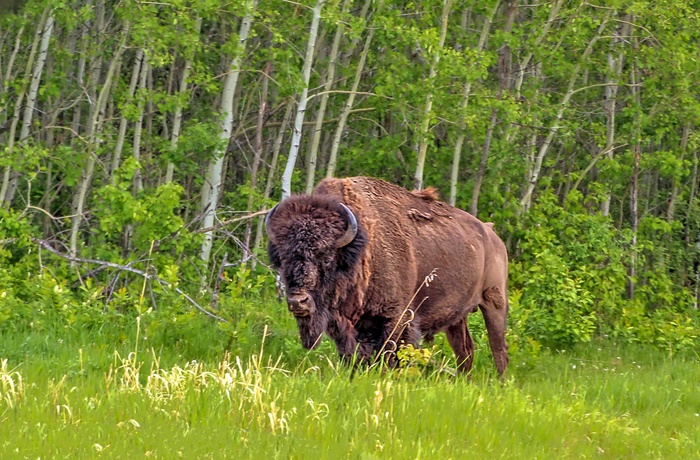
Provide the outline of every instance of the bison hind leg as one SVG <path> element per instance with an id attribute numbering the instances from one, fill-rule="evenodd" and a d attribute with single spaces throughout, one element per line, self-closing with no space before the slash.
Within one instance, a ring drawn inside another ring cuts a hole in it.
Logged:
<path id="1" fill-rule="evenodd" d="M 486 289 L 482 294 L 483 300 L 479 306 L 483 313 L 488 336 L 489 343 L 493 357 L 499 376 L 503 377 L 507 366 L 509 362 L 508 352 L 507 354 L 508 347 L 505 338 L 507 311 L 508 313 L 507 302 L 505 292 L 495 286 Z"/>
<path id="2" fill-rule="evenodd" d="M 446 329 L 446 335 L 449 343 L 455 353 L 459 370 L 465 373 L 469 373 L 472 367 L 474 354 L 474 342 L 468 328 L 467 316 L 465 316 L 462 320 Z"/>

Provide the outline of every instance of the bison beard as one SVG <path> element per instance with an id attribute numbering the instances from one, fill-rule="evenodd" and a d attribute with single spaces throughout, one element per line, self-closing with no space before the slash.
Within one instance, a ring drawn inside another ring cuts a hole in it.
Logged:
<path id="1" fill-rule="evenodd" d="M 326 331 L 328 324 L 328 318 L 326 310 L 311 315 L 300 317 L 302 316 L 295 316 L 299 330 L 302 344 L 306 349 L 311 349 L 316 347 L 320 341 L 322 334 Z"/>
<path id="2" fill-rule="evenodd" d="M 460 369 L 467 373 L 471 368 L 475 346 L 467 326 L 467 314 L 480 308 L 484 316 L 490 344 L 498 372 L 502 375 L 508 363 L 505 333 L 507 310 L 507 257 L 505 246 L 494 232 L 492 224 L 485 224 L 467 213 L 437 200 L 435 192 L 431 190 L 412 192 L 376 179 L 356 178 L 323 180 L 311 195 L 292 196 L 278 204 L 268 215 L 266 222 L 269 238 L 268 250 L 272 264 L 280 273 L 287 290 L 288 307 L 296 318 L 303 347 L 314 348 L 324 331 L 334 340 L 341 356 L 349 357 L 355 354 L 362 360 L 367 360 L 390 341 L 418 345 L 422 337 L 431 338 L 435 333 L 444 331 L 457 356 Z M 422 283 L 431 272 L 438 275 L 428 286 Z"/>

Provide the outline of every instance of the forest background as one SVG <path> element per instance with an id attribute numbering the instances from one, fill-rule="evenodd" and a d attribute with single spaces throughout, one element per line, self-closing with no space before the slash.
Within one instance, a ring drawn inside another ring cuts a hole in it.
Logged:
<path id="1" fill-rule="evenodd" d="M 368 0 L 265 1 L 5 0 L 0 5 L 0 330 L 93 329 L 109 324 L 129 326 L 137 319 L 148 337 L 185 335 L 191 323 L 213 317 L 232 348 L 247 337 L 241 330 L 257 331 L 286 316 L 265 258 L 264 212 L 287 194 L 309 191 L 322 177 L 360 175 L 379 177 L 408 188 L 436 186 L 445 200 L 494 225 L 510 251 L 510 342 L 515 351 L 570 346 L 602 336 L 619 342 L 651 344 L 670 352 L 698 349 L 700 330 L 700 204 L 698 195 L 700 3 L 686 0 L 634 1 L 396 1 Z"/>

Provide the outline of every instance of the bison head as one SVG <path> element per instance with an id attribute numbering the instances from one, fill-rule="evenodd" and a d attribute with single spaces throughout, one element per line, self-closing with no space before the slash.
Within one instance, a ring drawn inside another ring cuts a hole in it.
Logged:
<path id="1" fill-rule="evenodd" d="M 339 290 L 350 277 L 350 273 L 357 261 L 365 240 L 355 215 L 348 207 L 337 201 L 324 197 L 302 195 L 287 198 L 270 211 L 266 219 L 266 226 L 269 237 L 268 250 L 272 264 L 279 272 L 286 287 L 288 308 L 296 318 L 303 346 L 312 349 L 326 329 L 331 315 L 330 308 L 339 298 Z"/>

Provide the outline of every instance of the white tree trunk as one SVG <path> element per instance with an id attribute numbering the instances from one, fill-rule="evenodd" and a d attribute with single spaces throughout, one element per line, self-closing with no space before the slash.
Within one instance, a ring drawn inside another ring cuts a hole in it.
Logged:
<path id="1" fill-rule="evenodd" d="M 88 43 L 87 35 L 88 31 L 87 25 L 83 25 L 81 35 L 81 49 L 79 53 L 78 66 L 76 73 L 76 82 L 79 88 L 83 88 L 84 84 L 86 65 L 86 59 Z M 82 118 L 82 104 L 78 102 L 75 107 L 72 118 L 71 125 L 71 139 L 70 143 L 71 147 L 75 147 L 75 141 L 79 138 L 80 125 Z"/>
<path id="2" fill-rule="evenodd" d="M 8 139 L 5 145 L 8 153 L 12 152 L 16 130 L 16 126 L 19 120 L 19 115 L 23 96 L 22 92 L 21 97 L 18 95 L 15 105 L 14 115 L 8 135 Z M 11 77 L 15 59 L 20 47 L 22 34 L 24 30 L 24 26 L 22 26 L 17 35 L 14 48 L 9 60 L 3 80 L 2 87 L 4 90 L 9 82 Z M 11 173 L 11 169 L 9 166 L 4 169 L 2 183 L 0 186 L 0 205 L 5 202 L 5 196 L 9 185 Z"/>
<path id="3" fill-rule="evenodd" d="M 365 64 L 373 38 L 374 28 L 369 28 L 368 32 L 356 70 L 352 87 L 350 93 L 341 113 L 332 142 L 331 147 L 326 175 L 327 179 L 333 177 L 335 173 L 339 148 L 348 117 L 354 103 L 355 96 L 358 90 Z M 381 6 L 380 2 L 377 8 Z"/>
<path id="4" fill-rule="evenodd" d="M 432 109 L 432 92 L 428 91 L 426 98 L 423 116 L 420 128 L 420 138 L 417 161 L 416 171 L 414 177 L 414 189 L 423 189 L 423 173 L 429 139 L 429 135 L 430 121 Z M 452 4 L 452 0 L 444 0 L 443 8 L 441 16 L 441 28 L 438 46 L 435 52 L 436 53 L 430 68 L 429 73 L 428 81 L 432 81 L 435 78 L 439 61 L 441 51 L 444 45 L 446 35 L 449 16 Z"/>
<path id="5" fill-rule="evenodd" d="M 478 214 L 478 202 L 480 190 L 485 172 L 493 134 L 497 121 L 497 110 L 493 108 L 490 118 L 482 149 L 482 153 L 477 174 L 475 178 L 472 194 L 472 199 L 470 207 L 470 213 L 476 217 Z"/>
<path id="6" fill-rule="evenodd" d="M 557 18 L 557 16 L 562 6 L 563 0 L 555 0 L 552 4 L 547 22 L 543 26 L 540 33 L 537 37 L 531 49 L 537 49 L 540 45 L 550 30 L 552 25 Z M 516 100 L 520 99 L 520 93 L 524 79 L 524 75 L 529 64 L 535 52 L 529 51 L 520 62 L 515 84 Z"/>
<path id="7" fill-rule="evenodd" d="M 8 61 L 2 84 L 1 90 L 5 89 L 12 75 L 12 71 L 21 43 L 21 38 L 24 31 L 24 24 L 18 32 L 13 50 Z"/>
<path id="8" fill-rule="evenodd" d="M 77 256 L 78 236 L 88 190 L 91 184 L 96 160 L 96 151 L 99 140 L 100 127 L 108 96 L 112 89 L 112 83 L 122 55 L 126 47 L 126 43 L 130 28 L 130 23 L 125 23 L 120 42 L 109 66 L 105 79 L 90 115 L 87 126 L 87 143 L 88 155 L 87 162 L 81 176 L 73 202 L 69 252 L 72 257 Z M 96 81 L 92 83 L 97 85 Z"/>
<path id="9" fill-rule="evenodd" d="M 183 107 L 182 102 L 178 100 L 175 110 L 170 144 L 173 151 L 177 148 L 181 131 Z M 184 96 L 188 89 L 188 78 L 193 64 L 194 52 L 190 52 L 186 58 L 185 64 L 182 71 L 179 88 L 180 97 Z M 169 160 L 167 167 L 165 179 L 165 183 L 169 183 L 172 182 L 174 173 L 174 163 Z M 198 37 L 201 28 L 202 20 L 200 16 L 197 20 L 195 31 Z"/>
<path id="10" fill-rule="evenodd" d="M 496 107 L 492 108 L 488 126 L 483 144 L 480 162 L 474 181 L 470 211 L 472 215 L 477 216 L 480 191 L 486 171 L 489 154 L 494 131 L 498 122 L 498 112 Z M 512 54 L 508 45 L 504 43 L 499 50 L 498 66 L 499 84 L 495 99 L 498 101 L 502 100 L 504 91 L 508 88 L 511 71 L 510 66 L 511 59 Z M 518 0 L 511 0 L 507 5 L 507 12 L 503 32 L 505 36 L 511 36 L 513 26 L 518 9 Z"/>
<path id="11" fill-rule="evenodd" d="M 583 64 L 587 61 L 592 51 L 595 44 L 601 36 L 609 20 L 609 16 L 606 16 L 597 30 L 596 35 L 592 38 L 582 56 L 580 62 L 578 62 L 572 72 L 569 82 L 567 91 L 561 102 L 554 121 L 545 140 L 542 144 L 536 156 L 534 165 L 529 174 L 527 186 L 520 203 L 522 212 L 527 212 L 531 205 L 532 195 L 536 186 L 543 161 L 560 127 L 561 120 L 572 96 L 576 91 L 574 87 Z"/>
<path id="12" fill-rule="evenodd" d="M 17 99 L 15 106 L 15 113 L 11 122 L 8 134 L 8 139 L 5 150 L 9 156 L 12 152 L 14 147 L 17 126 L 20 118 L 20 111 L 24 95 L 22 92 Z M 7 203 L 9 205 L 10 200 L 6 200 L 13 173 L 12 168 L 8 166 L 4 169 L 2 185 L 0 188 L 0 205 Z"/>
<path id="13" fill-rule="evenodd" d="M 269 81 L 272 68 L 272 61 L 268 61 L 263 71 L 262 81 L 262 88 L 255 135 L 254 150 L 254 157 L 251 169 L 250 190 L 246 211 L 249 212 L 253 211 L 254 199 L 257 191 L 258 183 L 259 168 L 263 154 L 263 131 L 267 110 L 267 104 Z M 246 257 L 251 254 L 250 247 L 250 242 L 252 234 L 252 230 L 253 220 L 247 220 L 246 225 L 244 243 L 244 248 L 248 253 Z M 255 261 L 252 265 L 255 266 Z"/>
<path id="14" fill-rule="evenodd" d="M 143 93 L 138 101 L 137 108 L 137 119 L 134 126 L 132 153 L 133 158 L 140 164 L 141 160 L 141 141 L 143 129 L 144 112 L 145 104 L 145 93 L 147 89 L 147 77 L 149 70 L 149 65 L 148 60 L 145 55 L 141 66 L 139 80 L 139 87 Z M 133 181 L 133 194 L 135 196 L 143 190 L 143 184 L 140 165 L 134 172 Z"/>
<path id="15" fill-rule="evenodd" d="M 606 115 L 606 143 L 604 151 L 607 152 L 608 158 L 612 159 L 614 154 L 614 146 L 616 126 L 616 115 L 617 105 L 618 83 L 620 79 L 624 62 L 624 53 L 621 49 L 615 57 L 611 51 L 608 55 L 608 64 L 610 75 L 606 79 L 605 95 L 604 108 Z M 619 26 L 613 42 L 613 47 L 617 48 L 622 46 L 629 31 L 629 22 L 625 21 Z M 601 211 L 604 216 L 609 216 L 611 200 L 611 194 L 608 190 L 601 205 Z"/>
<path id="16" fill-rule="evenodd" d="M 257 5 L 257 0 L 248 0 L 246 13 L 241 24 L 239 35 L 239 45 L 235 55 L 232 60 L 229 71 L 225 79 L 223 93 L 221 100 L 220 111 L 223 117 L 219 138 L 221 139 L 221 150 L 216 153 L 215 158 L 210 161 L 202 191 L 201 211 L 203 215 L 202 228 L 211 228 L 214 224 L 215 214 L 218 203 L 223 171 L 224 157 L 233 128 L 234 96 L 240 72 L 240 67 L 242 59 L 245 54 L 245 49 L 252 22 L 255 9 Z M 213 241 L 213 233 L 211 230 L 204 233 L 204 240 L 201 251 L 201 258 L 205 263 L 209 263 Z"/>
<path id="17" fill-rule="evenodd" d="M 50 13 L 43 30 L 41 44 L 35 67 L 33 73 L 28 94 L 27 103 L 24 113 L 20 134 L 20 142 L 25 141 L 29 136 L 32 120 L 36 105 L 36 100 L 45 62 L 48 55 L 48 49 L 53 30 L 54 22 L 53 16 Z"/>
<path id="18" fill-rule="evenodd" d="M 303 85 L 299 100 L 293 129 L 293 133 L 291 145 L 287 163 L 282 179 L 282 197 L 285 198 L 291 194 L 291 184 L 293 172 L 301 142 L 303 124 L 308 98 L 308 89 L 313 59 L 321 13 L 325 0 L 317 0 L 313 10 L 313 15 L 306 52 L 304 64 L 302 70 Z"/>
<path id="19" fill-rule="evenodd" d="M 315 176 L 318 152 L 322 131 L 322 127 L 329 97 L 334 82 L 340 44 L 345 29 L 344 22 L 340 21 L 337 27 L 329 58 L 329 62 L 326 76 L 326 80 L 320 102 L 315 125 L 312 135 L 311 144 L 307 168 L 307 173 L 306 194 L 311 193 L 315 184 Z M 342 7 L 341 13 L 345 14 L 350 6 L 351 0 L 344 0 Z"/>
<path id="20" fill-rule="evenodd" d="M 545 39 L 552 26 L 558 18 L 558 15 L 564 0 L 554 0 L 551 6 L 549 16 L 547 21 L 542 28 L 533 45 L 532 50 L 537 49 Z M 515 100 L 521 100 L 521 91 L 526 71 L 534 55 L 534 51 L 529 51 L 519 63 L 515 80 Z M 511 123 L 506 130 L 505 137 L 506 143 L 511 143 L 517 131 L 515 123 Z M 532 65 L 532 72 L 536 78 L 542 79 L 541 70 L 541 63 Z M 528 105 L 537 105 L 536 98 Z M 528 160 L 535 157 L 534 156 L 528 156 Z"/>
<path id="21" fill-rule="evenodd" d="M 114 183 L 116 178 L 115 174 L 120 165 L 123 147 L 128 124 L 128 120 L 123 114 L 120 119 L 119 129 L 111 164 L 111 171 L 110 169 L 112 183 Z M 143 49 L 139 49 L 136 53 L 134 64 L 132 71 L 127 98 L 127 102 L 131 102 L 135 93 L 137 84 L 139 83 L 139 77 L 144 60 L 144 53 Z"/>
<path id="22" fill-rule="evenodd" d="M 270 163 L 266 184 L 263 197 L 265 202 L 270 198 L 275 180 L 275 176 L 277 169 L 278 160 L 284 138 L 292 113 L 292 103 L 288 104 L 284 115 L 283 120 L 273 147 L 272 157 Z M 264 219 L 260 218 L 258 224 L 254 245 L 254 248 L 259 248 L 262 241 L 263 233 L 263 225 Z"/>
<path id="23" fill-rule="evenodd" d="M 36 65 L 32 71 L 36 54 L 39 49 L 40 44 L 47 28 L 49 15 L 52 6 L 47 6 L 43 13 L 37 28 L 27 63 L 25 73 L 28 79 L 33 83 L 36 70 Z M 0 203 L 11 203 L 14 196 L 18 178 L 18 174 L 7 167 L 4 173 L 2 186 L 0 189 Z M 6 151 L 11 154 L 13 148 L 17 125 L 22 114 L 20 114 L 23 100 L 29 94 L 26 85 L 23 85 L 19 92 L 15 105 L 15 111 L 10 130 L 10 139 Z M 53 18 L 51 18 L 51 31 L 53 27 Z M 27 111 L 26 107 L 24 114 L 26 117 Z M 24 123 L 22 123 L 21 131 L 24 127 Z M 35 96 L 33 104 L 35 103 L 36 95 Z M 43 61 L 41 67 L 43 71 Z M 31 105 L 28 102 L 27 106 Z"/>
<path id="24" fill-rule="evenodd" d="M 455 144 L 452 167 L 451 171 L 450 188 L 449 205 L 456 206 L 457 185 L 459 176 L 459 172 L 461 153 L 465 138 L 466 124 L 463 117 L 460 122 L 460 126 L 459 135 Z M 497 1 L 490 14 L 484 21 L 483 27 L 477 45 L 477 50 L 480 54 L 485 47 L 492 23 L 496 13 L 500 5 L 500 0 Z M 460 107 L 460 115 L 464 116 L 467 108 L 471 92 L 472 82 L 467 80 L 464 87 Z"/>
<path id="25" fill-rule="evenodd" d="M 636 282 L 637 246 L 639 215 L 638 209 L 639 187 L 639 172 L 641 153 L 641 134 L 640 123 L 636 114 L 633 116 L 633 141 L 632 150 L 634 159 L 633 164 L 633 170 L 630 199 L 631 229 L 632 233 L 630 245 L 630 261 L 628 281 L 628 297 L 630 300 L 634 299 Z M 641 100 L 640 89 L 636 86 L 641 80 L 638 75 L 638 67 L 635 62 L 631 74 L 631 88 L 632 98 L 638 106 L 641 106 Z M 638 44 L 635 37 L 635 51 L 638 51 Z"/>

